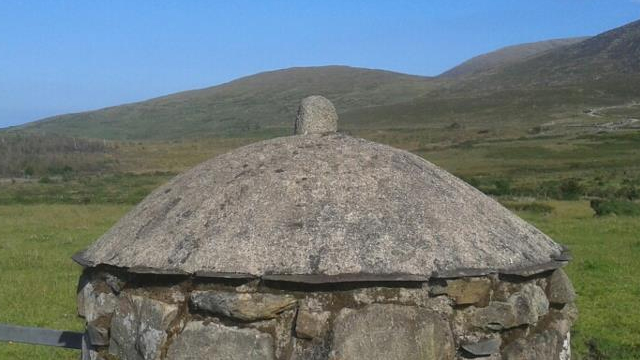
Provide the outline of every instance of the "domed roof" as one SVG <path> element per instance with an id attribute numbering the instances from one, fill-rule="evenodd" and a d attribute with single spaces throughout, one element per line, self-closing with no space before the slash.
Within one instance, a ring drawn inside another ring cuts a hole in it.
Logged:
<path id="1" fill-rule="evenodd" d="M 567 259 L 564 248 L 493 200 L 442 169 L 409 152 L 324 129 L 323 133 L 313 132 L 254 143 L 209 160 L 180 175 L 153 192 L 88 249 L 74 257 L 85 266 L 110 265 L 140 272 L 189 274 L 226 277 L 262 277 L 266 279 L 311 282 L 386 280 L 425 280 L 431 277 L 450 277 L 485 274 L 494 272 L 526 275 L 562 266 Z"/>

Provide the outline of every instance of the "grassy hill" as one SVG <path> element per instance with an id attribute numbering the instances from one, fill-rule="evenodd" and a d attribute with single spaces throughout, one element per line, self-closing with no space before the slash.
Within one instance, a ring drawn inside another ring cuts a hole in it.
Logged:
<path id="1" fill-rule="evenodd" d="M 581 42 L 589 37 L 577 37 L 575 38 L 556 39 L 508 46 L 489 53 L 484 54 L 474 57 L 451 69 L 440 75 L 442 77 L 461 77 L 470 76 L 495 70 L 503 66 L 523 61 L 551 50 Z"/>
<path id="2" fill-rule="evenodd" d="M 433 81 L 428 78 L 385 71 L 338 66 L 293 68 L 262 73 L 240 79 L 214 87 L 184 92 L 137 103 L 107 108 L 95 111 L 57 116 L 26 125 L 22 130 L 96 138 L 119 139 L 168 139 L 202 137 L 221 137 L 244 136 L 248 134 L 280 135 L 291 131 L 291 123 L 295 116 L 299 102 L 305 96 L 320 93 L 331 99 L 341 111 L 370 106 L 405 101 L 426 92 L 432 88 Z"/>
<path id="3" fill-rule="evenodd" d="M 420 126 L 443 129 L 449 126 L 467 129 L 494 137 L 517 136 L 536 134 L 572 134 L 588 131 L 598 131 L 601 124 L 640 118 L 640 26 L 640 20 L 570 45 L 559 46 L 519 61 L 453 79 L 445 73 L 441 78 L 449 80 L 439 82 L 433 91 L 402 103 L 386 104 L 375 107 L 350 110 L 346 117 L 352 129 L 362 128 L 370 124 L 385 124 L 405 127 Z M 594 108 L 606 110 L 593 112 Z"/>
<path id="4" fill-rule="evenodd" d="M 590 38 L 561 39 L 509 47 L 474 58 L 435 78 L 408 75 L 386 71 L 339 66 L 293 68 L 262 73 L 213 87 L 174 94 L 146 101 L 81 113 L 56 116 L 19 127 L 16 131 L 22 131 L 104 139 L 129 140 L 168 140 L 202 138 L 265 138 L 288 134 L 300 99 L 311 94 L 323 94 L 335 103 L 340 115 L 343 130 L 365 136 L 378 131 L 400 131 L 429 133 L 432 140 L 438 141 L 452 138 L 449 130 L 462 128 L 466 132 L 455 141 L 490 137 L 521 136 L 533 133 L 575 133 L 602 122 L 620 121 L 638 116 L 638 107 L 632 104 L 640 98 L 640 20 Z M 618 108 L 597 118 L 588 110 L 603 107 Z"/>

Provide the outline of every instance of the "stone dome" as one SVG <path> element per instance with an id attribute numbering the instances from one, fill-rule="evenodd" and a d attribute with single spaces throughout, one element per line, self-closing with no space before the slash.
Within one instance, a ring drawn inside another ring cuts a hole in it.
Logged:
<path id="1" fill-rule="evenodd" d="M 211 277 L 253 278 L 314 283 L 349 281 L 424 281 L 432 277 L 474 276 L 495 273 L 528 275 L 560 267 L 569 259 L 564 248 L 493 200 L 451 174 L 416 155 L 385 145 L 333 132 L 330 126 L 296 126 L 307 130 L 302 134 L 259 142 L 239 148 L 205 162 L 178 176 L 153 192 L 88 249 L 74 256 L 75 260 L 88 267 L 104 264 L 141 273 L 182 274 Z M 297 124 L 304 123 L 299 114 Z"/>

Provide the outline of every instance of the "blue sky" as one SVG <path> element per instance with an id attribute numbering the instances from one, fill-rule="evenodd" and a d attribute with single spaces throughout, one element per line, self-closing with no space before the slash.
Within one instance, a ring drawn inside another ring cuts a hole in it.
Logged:
<path id="1" fill-rule="evenodd" d="M 87 110 L 141 100 L 179 91 L 210 86 L 262 71 L 297 66 L 337 64 L 390 70 L 414 74 L 435 75 L 473 56 L 507 45 L 556 38 L 596 34 L 640 18 L 640 0 L 525 0 L 341 1 L 83 1 L 46 0 L 36 1 L 3 0 L 0 4 L 0 127 L 14 125 L 57 114 Z"/>

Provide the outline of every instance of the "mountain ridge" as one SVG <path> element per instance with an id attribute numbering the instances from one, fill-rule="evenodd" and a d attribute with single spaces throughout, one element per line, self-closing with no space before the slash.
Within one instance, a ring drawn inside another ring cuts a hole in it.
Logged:
<path id="1" fill-rule="evenodd" d="M 452 77 L 471 76 L 475 74 L 490 70 L 539 55 L 545 52 L 561 47 L 574 44 L 590 38 L 586 36 L 584 37 L 579 37 L 552 39 L 540 41 L 506 46 L 493 51 L 475 56 L 452 68 L 437 76 L 447 78 Z"/>

